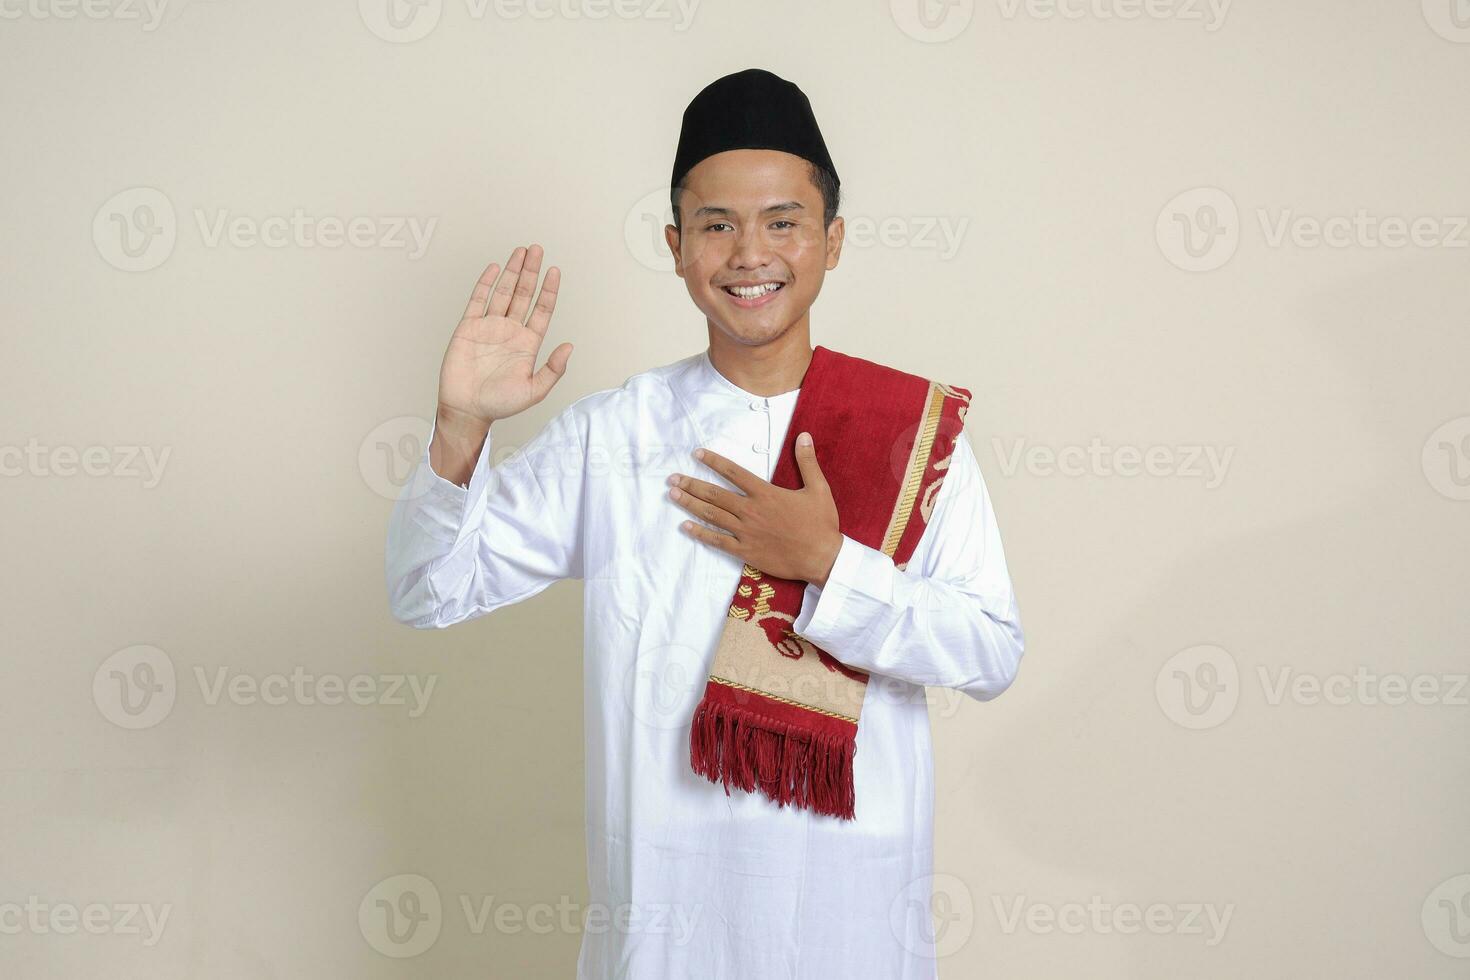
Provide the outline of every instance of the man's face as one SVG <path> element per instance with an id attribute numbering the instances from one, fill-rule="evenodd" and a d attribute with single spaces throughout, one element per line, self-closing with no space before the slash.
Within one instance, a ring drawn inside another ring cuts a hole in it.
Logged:
<path id="1" fill-rule="evenodd" d="M 676 273 L 684 279 L 692 300 L 714 327 L 739 344 L 766 344 L 804 320 L 821 287 L 826 272 L 837 265 L 844 233 L 841 217 L 824 229 L 822 195 L 809 176 L 809 163 L 800 157 L 777 150 L 739 149 L 708 156 L 689 171 L 679 200 L 682 231 L 666 225 L 666 240 L 675 259 Z"/>

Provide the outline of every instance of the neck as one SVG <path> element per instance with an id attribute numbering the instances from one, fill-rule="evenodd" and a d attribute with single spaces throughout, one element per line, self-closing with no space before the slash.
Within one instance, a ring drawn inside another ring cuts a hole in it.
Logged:
<path id="1" fill-rule="evenodd" d="M 766 397 L 787 393 L 800 387 L 813 354 L 807 318 L 803 317 L 801 322 L 769 341 L 761 344 L 744 344 L 732 339 L 712 324 L 708 324 L 710 360 L 719 373 L 737 386 L 755 395 Z"/>

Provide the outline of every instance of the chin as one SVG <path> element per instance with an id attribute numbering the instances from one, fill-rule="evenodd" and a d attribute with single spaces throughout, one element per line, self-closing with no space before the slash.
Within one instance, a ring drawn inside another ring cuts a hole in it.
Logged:
<path id="1" fill-rule="evenodd" d="M 719 324 L 721 331 L 727 336 L 740 343 L 751 346 L 755 346 L 770 342 L 783 334 L 788 327 L 784 325 L 765 325 Z"/>

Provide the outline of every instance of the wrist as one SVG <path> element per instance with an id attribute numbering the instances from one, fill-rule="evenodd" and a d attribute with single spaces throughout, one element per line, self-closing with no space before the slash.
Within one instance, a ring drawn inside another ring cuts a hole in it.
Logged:
<path id="1" fill-rule="evenodd" d="M 436 407 L 435 430 L 457 441 L 480 441 L 489 430 L 494 420 L 479 418 L 439 403 Z"/>
<path id="2" fill-rule="evenodd" d="M 807 580 L 819 588 L 824 587 L 832 571 L 844 540 L 844 536 L 838 531 L 833 533 L 814 564 L 814 575 Z"/>
<path id="3" fill-rule="evenodd" d="M 466 486 L 478 457 L 488 438 L 491 421 L 474 419 L 440 404 L 436 410 L 436 419 L 433 437 L 428 448 L 429 466 L 437 475 L 459 486 Z"/>

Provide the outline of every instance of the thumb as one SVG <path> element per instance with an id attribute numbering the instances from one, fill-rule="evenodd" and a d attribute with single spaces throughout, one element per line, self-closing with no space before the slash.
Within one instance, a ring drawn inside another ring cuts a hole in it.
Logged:
<path id="1" fill-rule="evenodd" d="M 818 463 L 814 443 L 809 432 L 801 432 L 796 439 L 795 452 L 797 463 L 803 482 L 803 489 L 818 487 L 826 488 L 827 484 Z"/>
<path id="2" fill-rule="evenodd" d="M 564 374 L 572 352 L 572 344 L 564 343 L 553 350 L 546 362 L 532 377 L 531 382 L 538 401 L 544 398 Z"/>

